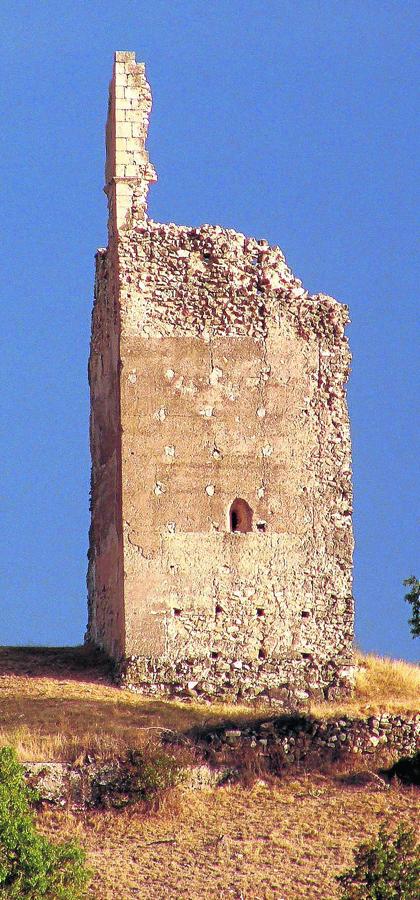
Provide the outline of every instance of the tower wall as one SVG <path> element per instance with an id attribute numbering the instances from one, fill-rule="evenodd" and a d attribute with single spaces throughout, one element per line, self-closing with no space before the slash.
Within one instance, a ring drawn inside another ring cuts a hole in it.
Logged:
<path id="1" fill-rule="evenodd" d="M 283 701 L 335 694 L 348 688 L 353 634 L 350 440 L 345 391 L 350 357 L 344 331 L 348 310 L 326 295 L 310 296 L 288 268 L 280 249 L 219 227 L 188 228 L 154 223 L 145 217 L 147 186 L 155 177 L 144 147 L 145 128 L 132 155 L 136 163 L 123 175 L 115 166 L 112 133 L 120 114 L 119 103 L 141 97 L 136 112 L 147 125 L 151 94 L 131 54 L 117 54 L 117 76 L 123 78 L 138 69 L 141 82 L 127 98 L 112 81 L 108 133 L 107 189 L 110 211 L 109 255 L 118 315 L 114 317 L 118 364 L 111 391 L 120 420 L 120 493 L 108 516 L 114 519 L 118 571 L 125 574 L 113 596 L 113 575 L 108 573 L 110 603 L 104 604 L 97 584 L 91 589 L 91 621 L 101 622 L 101 633 L 90 626 L 89 635 L 119 660 L 123 678 L 147 691 L 186 692 L 198 696 L 269 696 Z M 252 531 L 232 534 L 231 504 L 240 497 L 252 511 Z M 114 651 L 108 633 L 115 629 L 115 611 L 109 619 L 109 608 L 122 611 L 123 629 Z M 97 488 L 93 505 L 93 522 L 102 520 Z M 93 424 L 92 448 L 102 446 L 103 439 Z M 99 378 L 97 366 L 91 380 L 94 399 Z M 99 293 L 105 273 L 101 264 L 98 271 Z M 118 57 L 124 57 L 123 74 L 118 75 Z M 106 470 L 93 478 L 94 485 L 106 477 Z M 91 542 L 91 558 L 96 557 L 95 536 Z"/>
<path id="2" fill-rule="evenodd" d="M 91 516 L 88 575 L 88 639 L 98 645 L 114 658 L 123 655 L 125 646 L 125 621 L 123 597 L 123 550 L 121 512 L 122 494 L 119 366 L 120 362 L 119 336 L 120 330 L 119 303 L 115 252 L 111 249 L 98 251 L 96 258 L 95 296 L 92 320 L 92 333 L 89 363 L 89 377 L 91 404 L 90 422 L 91 472 Z"/>

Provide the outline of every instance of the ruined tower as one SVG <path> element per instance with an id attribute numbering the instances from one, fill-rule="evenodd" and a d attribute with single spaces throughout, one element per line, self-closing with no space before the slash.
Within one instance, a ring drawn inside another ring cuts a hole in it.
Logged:
<path id="1" fill-rule="evenodd" d="M 89 639 L 116 660 L 123 680 L 145 691 L 204 697 L 267 697 L 288 703 L 314 696 L 334 696 L 348 688 L 353 634 L 351 484 L 350 436 L 345 391 L 350 356 L 344 332 L 348 309 L 326 294 L 310 295 L 291 271 L 280 248 L 219 226 L 188 227 L 155 223 L 146 217 L 147 187 L 157 178 L 145 147 L 152 98 L 143 67 L 131 52 L 115 54 L 106 133 L 106 190 L 109 212 L 109 247 L 98 251 L 89 371 L 91 394 L 92 514 L 89 556 Z"/>

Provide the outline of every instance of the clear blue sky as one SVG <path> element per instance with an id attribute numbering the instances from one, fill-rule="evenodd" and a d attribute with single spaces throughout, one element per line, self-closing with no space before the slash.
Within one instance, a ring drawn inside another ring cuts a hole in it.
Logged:
<path id="1" fill-rule="evenodd" d="M 4 460 L 1 557 L 2 603 L 0 643 L 72 644 L 82 641 L 86 617 L 85 583 L 89 480 L 87 363 L 95 249 L 106 244 L 106 201 L 102 192 L 107 91 L 114 50 L 132 50 L 145 62 L 154 97 L 149 149 L 160 180 L 151 190 L 149 212 L 154 219 L 185 224 L 218 223 L 280 245 L 307 289 L 329 293 L 351 306 L 353 369 L 349 391 L 354 449 L 357 637 L 363 649 L 414 659 L 417 647 L 409 633 L 402 578 L 420 571 L 418 552 L 418 374 L 419 340 L 415 276 L 416 86 L 415 50 L 420 6 L 409 0 L 156 0 L 149 2 L 121 0 L 15 0 L 0 5 L 1 71 L 3 273 L 0 284 L 2 297 L 1 408 Z"/>

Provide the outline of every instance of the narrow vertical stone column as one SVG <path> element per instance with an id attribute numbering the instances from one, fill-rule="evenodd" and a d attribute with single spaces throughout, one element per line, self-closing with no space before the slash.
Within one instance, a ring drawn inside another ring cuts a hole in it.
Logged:
<path id="1" fill-rule="evenodd" d="M 112 79 L 110 83 L 108 115 L 106 129 L 106 145 L 105 192 L 108 197 L 109 216 L 108 225 L 110 239 L 117 236 L 119 231 L 131 225 L 133 213 L 137 219 L 145 218 L 147 197 L 149 183 L 157 181 L 156 173 L 145 148 L 150 114 L 152 104 L 151 91 L 145 75 L 145 67 L 143 63 L 137 63 L 133 52 L 116 52 Z"/>
<path id="2" fill-rule="evenodd" d="M 121 255 L 122 237 L 128 234 L 133 220 L 145 220 L 148 185 L 157 179 L 145 148 L 151 104 L 151 92 L 145 77 L 144 65 L 136 63 L 135 54 L 130 52 L 116 52 L 110 85 L 106 138 L 105 192 L 108 198 L 108 248 L 98 252 L 96 260 L 96 279 L 89 370 L 91 400 L 90 439 L 92 459 L 91 493 L 92 497 L 88 579 L 89 613 L 87 640 L 95 643 L 116 659 L 125 654 L 124 560 L 123 556 L 120 379 L 121 308 L 123 293 L 121 285 Z"/>

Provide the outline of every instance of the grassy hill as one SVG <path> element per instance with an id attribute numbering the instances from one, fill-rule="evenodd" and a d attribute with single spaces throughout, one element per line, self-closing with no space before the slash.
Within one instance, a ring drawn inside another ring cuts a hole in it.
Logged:
<path id="1" fill-rule="evenodd" d="M 210 897 L 237 900 L 332 900 L 338 896 L 333 876 L 351 862 L 352 848 L 378 829 L 380 823 L 415 822 L 419 796 L 415 788 L 385 784 L 373 774 L 360 779 L 340 770 L 286 776 L 274 784 L 254 783 L 252 787 L 235 786 L 200 792 L 179 788 L 167 797 L 158 811 L 149 814 L 139 808 L 109 812 L 44 809 L 39 818 L 42 828 L 51 836 L 78 836 L 96 873 L 88 896 L 102 900 L 169 900 L 206 900 Z M 22 760 L 76 760 L 88 750 L 103 756 L 154 741 L 163 729 L 181 730 L 195 725 L 255 716 L 253 708 L 173 702 L 145 698 L 112 685 L 107 662 L 83 649 L 7 648 L 0 650 L 0 744 L 14 744 Z M 315 716 L 366 715 L 381 711 L 402 712 L 416 710 L 420 683 L 419 669 L 402 662 L 361 655 L 354 699 L 345 704 L 324 704 L 310 709 Z"/>

